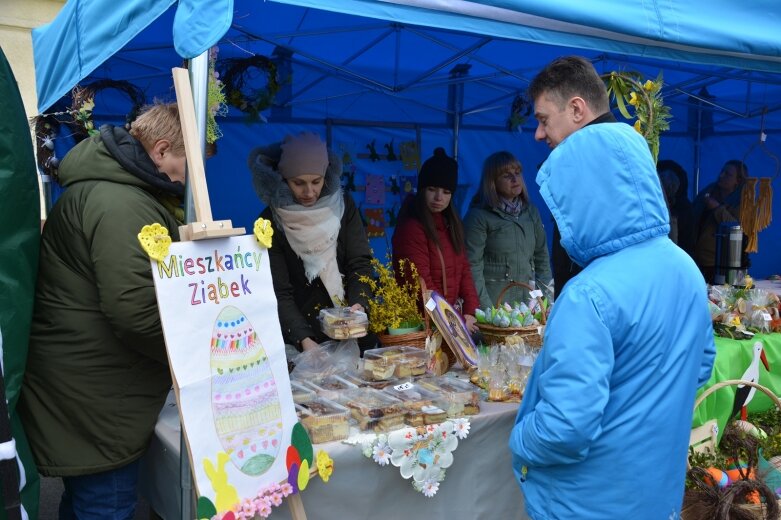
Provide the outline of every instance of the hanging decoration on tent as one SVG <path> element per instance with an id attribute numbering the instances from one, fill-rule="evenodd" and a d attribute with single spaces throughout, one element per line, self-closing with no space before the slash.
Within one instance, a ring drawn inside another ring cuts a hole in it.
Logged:
<path id="1" fill-rule="evenodd" d="M 418 171 L 420 162 L 420 158 L 417 145 L 415 141 L 405 141 L 400 144 L 400 154 L 404 169 Z"/>
<path id="2" fill-rule="evenodd" d="M 356 190 L 355 179 L 356 169 L 355 165 L 351 163 L 348 165 L 343 162 L 343 169 L 342 173 L 341 178 L 343 182 L 343 190 L 350 192 L 355 192 Z"/>
<path id="3" fill-rule="evenodd" d="M 341 154 L 341 156 L 343 167 L 354 164 L 353 162 L 349 146 L 344 143 L 340 143 L 339 147 Z"/>
<path id="4" fill-rule="evenodd" d="M 515 97 L 511 106 L 510 114 L 507 120 L 507 129 L 510 131 L 520 131 L 523 125 L 527 120 L 532 110 L 532 104 L 525 95 L 519 93 Z"/>
<path id="5" fill-rule="evenodd" d="M 772 177 L 746 177 L 741 193 L 740 213 L 739 218 L 741 226 L 748 239 L 745 252 L 750 253 L 758 253 L 758 233 L 768 227 L 772 221 L 772 208 L 773 194 L 772 183 L 778 176 L 781 169 L 781 162 L 777 156 L 768 150 L 765 144 L 768 135 L 764 132 L 764 122 L 765 108 L 760 123 L 760 138 L 749 149 L 744 156 L 742 161 L 745 165 L 746 160 L 754 149 L 758 148 L 773 160 L 775 164 L 775 170 Z M 758 198 L 756 197 L 757 183 L 759 187 Z"/>
<path id="6" fill-rule="evenodd" d="M 385 185 L 383 176 L 374 174 L 366 174 L 366 192 L 365 199 L 367 204 L 376 205 L 385 205 Z"/>
<path id="7" fill-rule="evenodd" d="M 369 209 L 364 209 L 367 237 L 372 238 L 381 237 L 385 235 L 385 227 L 384 212 L 383 208 L 371 208 Z"/>
<path id="8" fill-rule="evenodd" d="M 100 131 L 94 126 L 93 113 L 95 106 L 95 99 L 98 93 L 105 90 L 111 89 L 125 95 L 131 101 L 131 108 L 126 117 L 125 127 L 129 128 L 130 123 L 135 119 L 146 100 L 145 94 L 140 88 L 125 80 L 118 80 L 105 79 L 96 81 L 85 86 L 75 86 L 71 93 L 71 101 L 70 113 L 74 130 L 73 137 L 77 143 L 90 136 L 97 135 Z"/>
<path id="9" fill-rule="evenodd" d="M 391 162 L 397 160 L 397 157 L 395 153 L 393 148 L 394 146 L 394 139 L 390 139 L 392 140 L 388 143 L 384 144 L 384 146 L 387 152 L 386 156 L 386 160 Z"/>
<path id="10" fill-rule="evenodd" d="M 71 93 L 71 104 L 67 109 L 50 113 L 37 115 L 30 120 L 36 136 L 37 162 L 39 171 L 43 174 L 58 179 L 59 158 L 56 156 L 55 143 L 63 124 L 73 129 L 72 136 L 77 143 L 92 135 L 96 135 L 99 131 L 95 126 L 93 119 L 93 113 L 95 106 L 95 97 L 102 90 L 113 89 L 125 95 L 131 101 L 131 107 L 126 117 L 126 129 L 136 117 L 139 111 L 145 102 L 145 96 L 142 90 L 129 82 L 122 80 L 99 80 L 88 85 L 74 87 Z"/>
<path id="11" fill-rule="evenodd" d="M 400 180 L 401 190 L 402 194 L 409 194 L 413 193 L 417 184 L 417 175 L 403 175 Z"/>
<path id="12" fill-rule="evenodd" d="M 373 139 L 370 143 L 366 144 L 366 147 L 369 151 L 368 158 L 373 162 L 381 160 L 381 156 L 377 153 L 376 148 L 376 139 Z"/>
<path id="13" fill-rule="evenodd" d="M 219 72 L 215 68 L 219 49 L 216 45 L 209 49 L 207 95 L 206 128 L 206 156 L 210 157 L 216 154 L 216 141 L 223 136 L 222 132 L 219 127 L 216 120 L 216 116 L 223 116 L 227 115 L 228 109 L 226 102 L 226 97 L 224 91 L 224 85 L 220 78 Z"/>
<path id="14" fill-rule="evenodd" d="M 260 121 L 267 122 L 266 118 L 260 113 L 272 105 L 281 85 L 276 64 L 268 57 L 261 55 L 254 55 L 246 58 L 231 58 L 219 60 L 217 68 L 220 73 L 220 78 L 224 85 L 224 90 L 228 104 L 247 114 L 252 122 Z M 252 86 L 257 84 L 259 76 L 258 72 L 265 77 L 265 85 L 258 87 Z"/>
<path id="15" fill-rule="evenodd" d="M 38 168 L 42 174 L 50 176 L 57 181 L 58 173 L 59 160 L 56 155 L 55 148 L 55 140 L 60 128 L 60 123 L 53 114 L 36 116 L 32 121 L 36 138 L 36 156 Z"/>
<path id="16" fill-rule="evenodd" d="M 390 209 L 386 209 L 385 212 L 388 217 L 387 222 L 387 227 L 395 228 L 397 224 L 397 206 L 395 203 Z"/>
<path id="17" fill-rule="evenodd" d="M 657 161 L 659 152 L 659 138 L 661 133 L 669 129 L 670 108 L 664 104 L 661 92 L 663 79 L 661 71 L 656 79 L 643 81 L 643 77 L 640 73 L 624 71 L 614 71 L 609 74 L 601 75 L 607 86 L 608 95 L 615 99 L 618 110 L 625 119 L 631 120 L 637 118 L 633 126 L 647 141 L 655 163 Z M 627 104 L 634 108 L 634 114 L 630 113 Z"/>

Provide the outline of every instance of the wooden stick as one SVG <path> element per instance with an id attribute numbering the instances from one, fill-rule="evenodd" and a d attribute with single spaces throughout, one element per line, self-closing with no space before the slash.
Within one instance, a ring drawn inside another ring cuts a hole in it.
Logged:
<path id="1" fill-rule="evenodd" d="M 203 161 L 203 155 L 197 133 L 197 123 L 195 119 L 195 110 L 190 81 L 187 70 L 179 67 L 172 69 L 174 83 L 187 161 L 187 181 L 192 190 L 196 221 L 180 227 L 180 240 L 193 240 L 241 235 L 245 234 L 244 228 L 233 228 L 231 220 L 213 221 Z"/>
<path id="2" fill-rule="evenodd" d="M 288 497 L 288 503 L 291 514 L 293 520 L 306 520 L 306 515 L 302 499 L 299 492 Z"/>

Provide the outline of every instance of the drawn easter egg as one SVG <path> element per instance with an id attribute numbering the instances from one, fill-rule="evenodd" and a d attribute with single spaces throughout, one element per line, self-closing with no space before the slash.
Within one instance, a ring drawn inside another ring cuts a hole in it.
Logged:
<path id="1" fill-rule="evenodd" d="M 279 453 L 283 429 L 281 410 L 276 384 L 269 361 L 259 337 L 244 313 L 235 307 L 227 306 L 219 313 L 213 328 L 210 363 L 212 379 L 212 408 L 216 432 L 224 451 L 230 455 L 231 462 L 242 472 L 251 476 L 261 475 L 271 467 Z"/>

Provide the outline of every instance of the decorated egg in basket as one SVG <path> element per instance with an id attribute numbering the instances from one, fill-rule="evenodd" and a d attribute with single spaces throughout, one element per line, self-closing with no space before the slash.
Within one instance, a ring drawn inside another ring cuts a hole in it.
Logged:
<path id="1" fill-rule="evenodd" d="M 274 462 L 280 450 L 283 426 L 278 392 L 269 361 L 259 337 L 244 313 L 235 307 L 227 306 L 220 313 L 215 322 L 210 346 L 211 398 L 215 427 L 220 443 L 234 465 L 247 475 L 256 476 L 265 473 Z"/>

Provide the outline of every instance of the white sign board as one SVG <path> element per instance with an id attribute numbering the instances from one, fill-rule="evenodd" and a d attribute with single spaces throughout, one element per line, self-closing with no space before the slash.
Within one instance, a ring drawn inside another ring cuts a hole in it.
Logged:
<path id="1" fill-rule="evenodd" d="M 218 503 L 254 496 L 265 486 L 286 480 L 288 475 L 285 458 L 293 427 L 297 421 L 288 375 L 283 338 L 281 334 L 267 251 L 251 236 L 173 243 L 164 262 L 151 261 L 169 359 L 176 387 L 181 419 L 187 442 L 198 494 Z"/>

